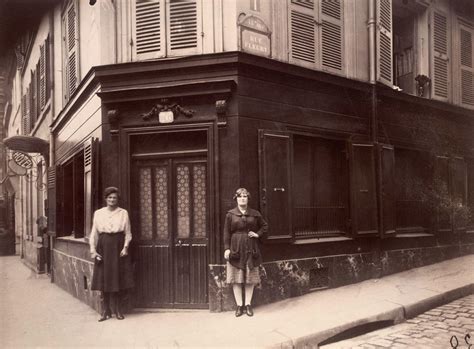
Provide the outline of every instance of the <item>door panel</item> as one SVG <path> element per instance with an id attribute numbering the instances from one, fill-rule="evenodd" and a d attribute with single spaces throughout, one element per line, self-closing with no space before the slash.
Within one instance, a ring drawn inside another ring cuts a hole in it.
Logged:
<path id="1" fill-rule="evenodd" d="M 135 161 L 133 165 L 135 182 L 132 187 L 134 226 L 139 230 L 135 233 L 138 246 L 136 298 L 136 306 L 149 307 L 208 308 L 207 281 L 208 195 L 207 184 L 207 166 L 205 158 L 173 158 Z"/>

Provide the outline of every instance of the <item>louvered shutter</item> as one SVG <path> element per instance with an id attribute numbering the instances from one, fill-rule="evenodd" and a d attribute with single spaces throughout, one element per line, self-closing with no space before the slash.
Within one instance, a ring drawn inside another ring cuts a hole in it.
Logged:
<path id="1" fill-rule="evenodd" d="M 28 88 L 26 92 L 25 103 L 25 134 L 27 135 L 30 133 L 31 129 L 31 122 L 30 103 L 30 89 Z"/>
<path id="2" fill-rule="evenodd" d="M 163 57 L 165 54 L 165 44 L 166 40 L 165 33 L 165 0 L 136 0 L 133 12 L 135 26 L 133 26 L 134 46 L 134 51 L 135 59 L 142 60 Z"/>
<path id="3" fill-rule="evenodd" d="M 170 0 L 167 15 L 167 23 L 168 41 L 167 43 L 168 55 L 172 56 L 176 56 L 202 53 L 202 25 L 201 2 L 196 0 Z"/>
<path id="4" fill-rule="evenodd" d="M 77 14 L 76 1 L 72 0 L 66 11 L 63 24 L 64 36 L 63 38 L 65 46 L 65 69 L 66 73 L 65 86 L 65 98 L 67 101 L 77 88 L 79 81 L 79 53 L 78 46 L 79 42 L 78 31 L 78 18 Z"/>
<path id="5" fill-rule="evenodd" d="M 395 197 L 395 176 L 394 167 L 395 165 L 394 146 L 384 144 L 379 146 L 380 171 L 381 173 L 381 186 L 380 190 L 381 194 L 382 224 L 382 237 L 386 237 L 395 233 L 396 224 L 395 215 L 396 210 Z"/>
<path id="6" fill-rule="evenodd" d="M 98 183 L 96 181 L 98 169 L 97 162 L 98 161 L 97 154 L 98 140 L 94 138 L 90 138 L 84 145 L 84 192 L 85 210 L 84 208 L 85 216 L 84 220 L 85 224 L 85 236 L 89 237 L 92 225 L 93 212 L 96 208 L 97 188 Z"/>
<path id="7" fill-rule="evenodd" d="M 259 130 L 259 154 L 260 176 L 260 206 L 264 217 L 268 223 L 268 232 L 266 238 L 267 241 L 281 242 L 287 242 L 292 240 L 293 236 L 291 220 L 291 197 L 290 193 L 291 185 L 291 169 L 292 147 L 292 139 L 290 135 L 284 132 Z"/>
<path id="8" fill-rule="evenodd" d="M 343 71 L 344 64 L 343 59 L 344 55 L 343 38 L 343 0 L 338 0 L 324 1 L 321 2 L 321 12 L 320 16 L 321 26 L 320 39 L 321 45 L 321 66 L 323 70 L 327 70 L 339 72 Z"/>
<path id="9" fill-rule="evenodd" d="M 447 16 L 437 11 L 433 11 L 431 30 L 431 40 L 432 44 L 431 57 L 432 94 L 432 98 L 444 101 L 448 101 L 450 96 L 450 69 L 449 65 L 450 55 L 448 36 L 448 20 Z"/>
<path id="10" fill-rule="evenodd" d="M 44 107 L 46 102 L 46 68 L 46 50 L 47 40 L 44 45 L 40 45 L 40 53 L 39 70 L 36 71 L 39 72 L 39 101 L 40 109 L 41 111 Z"/>
<path id="11" fill-rule="evenodd" d="M 50 97 L 51 89 L 51 59 L 50 54 L 51 56 L 50 49 L 50 36 L 48 36 L 46 40 L 45 47 L 45 104 L 49 101 Z"/>
<path id="12" fill-rule="evenodd" d="M 37 99 L 36 72 L 32 70 L 31 74 L 30 91 L 30 104 L 29 102 L 30 108 L 29 118 L 30 120 L 30 127 L 29 132 L 33 127 L 37 118 Z"/>
<path id="13" fill-rule="evenodd" d="M 27 106 L 26 104 L 27 96 L 25 93 L 22 97 L 21 107 L 22 115 L 22 132 L 24 135 L 28 134 L 27 127 Z"/>
<path id="14" fill-rule="evenodd" d="M 289 61 L 296 64 L 314 68 L 317 61 L 316 47 L 318 47 L 317 38 L 317 29 L 315 23 L 315 7 L 316 5 L 313 0 L 291 0 L 289 14 Z"/>
<path id="15" fill-rule="evenodd" d="M 465 106 L 470 107 L 474 107 L 474 67 L 473 50 L 474 34 L 474 30 L 463 26 L 461 26 L 459 36 L 460 34 L 460 57 L 461 79 L 461 103 Z"/>
<path id="16" fill-rule="evenodd" d="M 377 69 L 376 73 L 377 77 L 377 81 L 387 85 L 392 86 L 393 82 L 392 53 L 392 0 L 382 0 L 376 1 L 377 11 L 376 50 L 377 55 L 376 64 Z"/>
<path id="17" fill-rule="evenodd" d="M 56 205 L 57 201 L 56 192 L 57 185 L 56 184 L 56 169 L 54 166 L 48 167 L 47 176 L 48 193 L 47 191 L 48 199 L 47 197 L 48 203 L 48 210 L 47 214 L 48 222 L 48 234 L 54 236 L 56 235 Z"/>
<path id="18" fill-rule="evenodd" d="M 361 235 L 374 234 L 378 233 L 377 205 L 375 168 L 376 164 L 374 146 L 368 143 L 361 143 L 359 144 L 350 144 L 350 156 L 351 200 L 351 212 L 352 232 L 354 236 Z"/>

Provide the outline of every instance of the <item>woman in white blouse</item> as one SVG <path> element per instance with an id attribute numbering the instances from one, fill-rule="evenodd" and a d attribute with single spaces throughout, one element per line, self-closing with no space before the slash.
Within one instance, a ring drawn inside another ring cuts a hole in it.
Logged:
<path id="1" fill-rule="evenodd" d="M 119 292 L 133 287 L 134 283 L 131 263 L 128 251 L 130 242 L 132 238 L 128 212 L 118 206 L 119 193 L 117 188 L 113 187 L 109 187 L 104 190 L 104 195 L 106 206 L 95 211 L 93 219 L 93 224 L 90 239 L 90 251 L 92 256 L 95 260 L 91 289 L 101 291 L 102 295 L 101 299 L 102 303 L 101 316 L 99 321 L 104 321 L 111 317 L 113 309 L 116 315 L 116 318 L 120 320 L 124 319 Z"/>

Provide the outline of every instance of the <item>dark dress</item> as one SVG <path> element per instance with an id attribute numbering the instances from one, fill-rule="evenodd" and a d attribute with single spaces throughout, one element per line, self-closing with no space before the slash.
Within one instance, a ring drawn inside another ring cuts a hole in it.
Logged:
<path id="1" fill-rule="evenodd" d="M 227 283 L 246 283 L 257 284 L 260 280 L 258 268 L 262 262 L 262 256 L 260 250 L 258 238 L 248 238 L 248 232 L 253 231 L 261 238 L 267 229 L 267 224 L 259 212 L 256 210 L 248 208 L 244 215 L 237 207 L 228 211 L 226 217 L 224 227 L 224 246 L 226 250 L 230 249 L 229 260 L 227 264 Z"/>
<path id="2" fill-rule="evenodd" d="M 117 233 L 100 233 L 98 239 L 96 250 L 102 257 L 102 261 L 95 260 L 93 275 L 91 286 L 91 290 L 95 290 L 107 292 L 116 292 L 134 287 L 134 280 L 132 266 L 129 254 L 120 258 L 120 253 L 124 245 L 125 234 L 122 231 Z"/>

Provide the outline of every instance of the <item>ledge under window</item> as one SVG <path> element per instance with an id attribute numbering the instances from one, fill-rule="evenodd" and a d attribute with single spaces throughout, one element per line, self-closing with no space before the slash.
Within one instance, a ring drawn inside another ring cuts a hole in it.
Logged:
<path id="1" fill-rule="evenodd" d="M 66 236 L 56 237 L 56 240 L 71 242 L 86 244 L 89 244 L 89 239 L 85 237 L 81 238 L 75 238 L 75 237 L 71 235 L 72 236 Z"/>
<path id="2" fill-rule="evenodd" d="M 294 241 L 293 244 L 298 245 L 308 244 L 321 243 L 337 242 L 354 240 L 352 238 L 345 236 L 333 236 L 331 237 L 316 237 L 312 238 L 300 239 Z"/>

